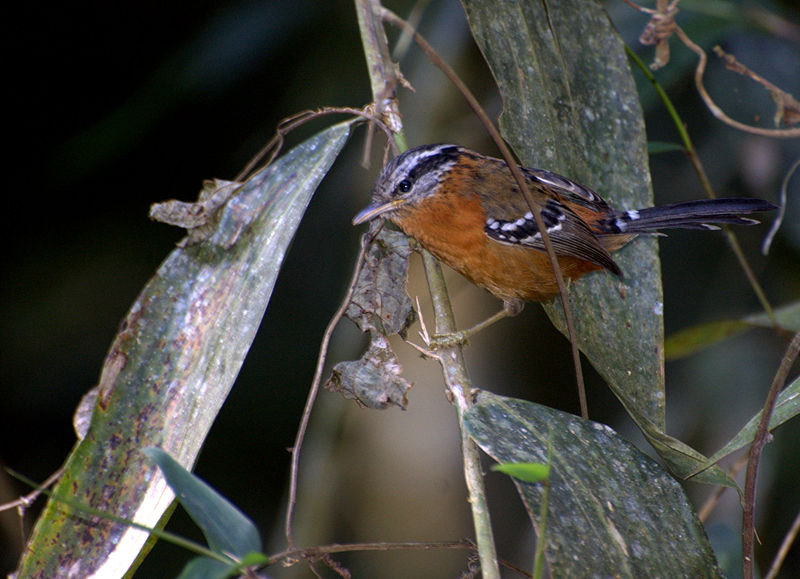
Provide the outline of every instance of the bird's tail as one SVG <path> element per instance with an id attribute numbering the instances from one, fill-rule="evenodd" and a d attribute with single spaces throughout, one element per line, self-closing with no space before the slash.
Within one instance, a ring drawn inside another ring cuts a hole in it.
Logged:
<path id="1" fill-rule="evenodd" d="M 725 199 L 711 199 L 677 203 L 638 210 L 620 211 L 596 224 L 602 232 L 609 234 L 628 234 L 653 233 L 663 229 L 675 228 L 717 230 L 720 224 L 732 224 L 747 225 L 758 224 L 757 220 L 745 216 L 750 214 L 774 210 L 776 206 L 764 200 L 747 198 L 729 198 Z"/>

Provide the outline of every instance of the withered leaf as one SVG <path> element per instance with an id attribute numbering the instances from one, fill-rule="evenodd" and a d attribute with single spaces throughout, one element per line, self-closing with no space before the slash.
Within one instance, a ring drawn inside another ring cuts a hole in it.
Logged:
<path id="1" fill-rule="evenodd" d="M 79 441 L 83 440 L 88 432 L 98 396 L 99 392 L 99 385 L 91 389 L 83 395 L 73 416 L 73 428 Z"/>
<path id="2" fill-rule="evenodd" d="M 414 311 L 405 287 L 406 272 L 411 251 L 406 234 L 384 228 L 370 245 L 365 254 L 363 266 L 357 281 L 355 291 L 345 314 L 350 319 L 364 332 L 376 332 L 384 335 L 399 334 L 404 336 L 407 328 L 414 321 Z"/>
<path id="3" fill-rule="evenodd" d="M 332 391 L 341 393 L 345 398 L 354 399 L 366 406 L 375 409 L 385 409 L 391 405 L 395 405 L 405 410 L 407 406 L 406 392 L 411 388 L 411 384 L 401 376 L 402 368 L 384 336 L 372 332 L 370 345 L 360 360 L 341 362 L 335 365 L 330 378 L 325 382 L 324 387 Z"/>
<path id="4" fill-rule="evenodd" d="M 220 210 L 233 195 L 241 183 L 216 179 L 204 181 L 197 202 L 188 202 L 173 200 L 153 204 L 150 209 L 149 216 L 153 220 L 187 229 L 187 237 L 178 243 L 179 247 L 194 245 L 207 239 L 214 230 L 219 220 Z"/>

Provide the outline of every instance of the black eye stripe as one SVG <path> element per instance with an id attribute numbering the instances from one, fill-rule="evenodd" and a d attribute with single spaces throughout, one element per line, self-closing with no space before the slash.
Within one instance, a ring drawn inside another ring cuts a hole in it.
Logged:
<path id="1" fill-rule="evenodd" d="M 440 148 L 435 154 L 425 156 L 414 165 L 409 172 L 408 176 L 412 181 L 416 181 L 419 176 L 433 171 L 445 164 L 451 164 L 457 161 L 460 153 L 459 147 L 455 146 L 448 146 Z M 406 153 L 407 154 L 416 151 L 413 149 Z"/>
<path id="2" fill-rule="evenodd" d="M 431 145 L 414 148 L 409 150 L 390 161 L 384 169 L 380 180 L 393 187 L 383 193 L 388 197 L 395 197 L 409 193 L 413 190 L 417 183 L 424 179 L 427 183 L 433 175 L 438 182 L 444 177 L 444 169 L 456 162 L 463 151 L 460 147 L 453 145 Z"/>

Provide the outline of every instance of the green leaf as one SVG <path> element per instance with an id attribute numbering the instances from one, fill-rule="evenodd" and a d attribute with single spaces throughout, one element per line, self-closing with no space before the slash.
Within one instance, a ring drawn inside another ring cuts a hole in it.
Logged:
<path id="1" fill-rule="evenodd" d="M 596 190 L 617 209 L 633 209 L 653 204 L 643 117 L 624 46 L 600 4 L 591 0 L 552 0 L 545 3 L 463 0 L 470 26 L 496 80 L 503 99 L 501 131 L 525 165 L 557 171 Z M 606 272 L 593 273 L 572 284 L 569 292 L 579 345 L 650 442 L 675 473 L 685 477 L 706 460 L 704 456 L 665 433 L 663 301 L 656 239 L 644 235 L 613 255 L 626 277 L 621 280 Z M 732 479 L 715 467 L 694 480 L 736 487 Z M 559 300 L 544 305 L 554 325 L 567 334 Z"/>
<path id="2" fill-rule="evenodd" d="M 773 411 L 770 417 L 768 428 L 770 432 L 793 417 L 800 415 L 800 378 L 797 378 L 778 394 Z M 753 440 L 762 415 L 760 410 L 756 415 L 752 417 L 742 429 L 726 444 L 699 467 L 698 471 L 704 470 L 730 454 L 750 444 Z"/>
<path id="3" fill-rule="evenodd" d="M 267 565 L 270 561 L 269 557 L 264 554 L 260 552 L 252 552 L 245 555 L 241 560 L 239 566 L 241 567 Z"/>
<path id="4" fill-rule="evenodd" d="M 235 567 L 233 564 L 226 564 L 216 560 L 205 557 L 198 557 L 191 560 L 182 570 L 177 579 L 223 579 L 230 576 Z"/>
<path id="5" fill-rule="evenodd" d="M 241 575 L 241 570 L 247 567 L 255 567 L 264 565 L 269 562 L 269 558 L 265 554 L 253 552 L 245 556 L 239 564 L 225 564 L 219 561 L 206 557 L 199 557 L 192 560 L 186 565 L 178 577 L 178 579 L 223 579 L 227 577 L 237 577 Z"/>
<path id="6" fill-rule="evenodd" d="M 526 401 L 502 397 L 481 390 L 474 406 L 464 416 L 469 435 L 497 462 L 546 462 L 550 445 L 551 453 L 546 541 L 546 559 L 558 577 L 719 577 L 720 573 L 703 529 L 681 487 L 662 467 L 604 425 Z M 539 524 L 539 506 L 544 486 L 514 481 L 534 526 Z"/>
<path id="7" fill-rule="evenodd" d="M 648 153 L 652 155 L 661 153 L 678 151 L 682 152 L 685 150 L 683 146 L 677 143 L 654 141 L 650 141 L 648 144 Z"/>
<path id="8" fill-rule="evenodd" d="M 674 333 L 665 340 L 665 355 L 667 359 L 673 360 L 685 357 L 700 351 L 714 344 L 752 328 L 751 324 L 743 320 L 722 320 L 697 325 Z"/>
<path id="9" fill-rule="evenodd" d="M 540 482 L 548 477 L 550 472 L 550 468 L 547 464 L 534 462 L 524 462 L 520 463 L 503 463 L 493 466 L 491 470 L 503 473 L 517 479 L 523 482 L 534 483 Z"/>
<path id="10" fill-rule="evenodd" d="M 600 5 L 592 0 L 537 2 L 508 2 L 464 0 L 470 26 L 497 82 L 504 103 L 500 129 L 525 165 L 556 171 L 594 189 L 615 206 L 624 210 L 653 204 L 644 124 L 637 94 L 623 44 Z M 594 273 L 571 285 L 570 294 L 580 347 L 636 420 L 640 418 L 664 430 L 664 379 L 661 355 L 663 338 L 662 297 L 656 241 L 651 238 L 640 238 L 614 256 L 626 276 L 622 281 L 607 272 Z M 554 302 L 544 307 L 560 331 L 566 331 L 560 306 Z"/>
<path id="11" fill-rule="evenodd" d="M 106 359 L 96 393 L 96 404 L 85 434 L 68 459 L 65 472 L 35 527 L 20 567 L 20 576 L 121 576 L 130 570 L 148 540 L 148 533 L 121 524 L 76 512 L 57 499 L 62 496 L 151 527 L 157 527 L 174 496 L 157 469 L 138 449 L 149 446 L 160 446 L 187 469 L 194 463 L 207 434 L 236 377 L 262 319 L 285 254 L 313 192 L 348 139 L 350 124 L 342 123 L 317 134 L 254 175 L 221 210 L 217 226 L 201 244 L 174 249 L 142 291 L 128 313 Z"/>
<path id="12" fill-rule="evenodd" d="M 255 525 L 237 508 L 210 486 L 184 468 L 167 453 L 160 449 L 151 447 L 141 451 L 159 466 L 170 487 L 175 493 L 178 500 L 194 521 L 202 530 L 210 548 L 217 553 L 235 556 L 238 560 L 252 551 L 260 551 L 262 547 L 261 538 Z"/>
<path id="13" fill-rule="evenodd" d="M 763 327 L 772 328 L 773 324 L 767 315 L 763 313 L 752 314 L 739 319 L 731 319 L 704 323 L 684 329 L 674 333 L 665 340 L 665 352 L 667 359 L 673 360 L 688 356 L 754 327 Z M 794 302 L 785 305 L 774 311 L 775 317 L 782 328 L 788 331 L 795 332 L 800 331 L 800 302 Z"/>

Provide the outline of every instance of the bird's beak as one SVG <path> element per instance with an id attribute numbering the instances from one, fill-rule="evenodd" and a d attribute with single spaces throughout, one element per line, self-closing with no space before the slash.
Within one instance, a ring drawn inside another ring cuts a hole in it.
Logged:
<path id="1" fill-rule="evenodd" d="M 359 225 L 371 220 L 384 213 L 391 211 L 404 204 L 406 200 L 400 199 L 396 199 L 386 203 L 376 203 L 374 202 L 359 212 L 353 219 L 353 225 Z"/>

